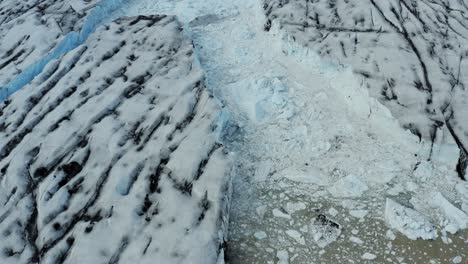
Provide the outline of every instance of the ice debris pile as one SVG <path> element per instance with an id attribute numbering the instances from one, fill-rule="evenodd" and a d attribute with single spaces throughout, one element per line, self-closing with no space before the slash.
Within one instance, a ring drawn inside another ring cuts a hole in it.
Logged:
<path id="1" fill-rule="evenodd" d="M 300 54 L 316 53 L 325 61 L 350 69 L 372 96 L 384 104 L 399 121 L 402 127 L 412 132 L 421 143 L 408 143 L 404 151 L 415 152 L 414 157 L 405 158 L 410 163 L 414 162 L 413 169 L 376 175 L 372 179 L 351 174 L 339 180 L 327 190 L 335 197 L 359 198 L 369 190 L 375 190 L 368 182 L 385 184 L 387 199 L 383 211 L 388 225 L 411 238 L 433 239 L 439 234 L 454 233 L 467 227 L 467 184 L 463 181 L 466 177 L 468 136 L 466 104 L 468 97 L 467 89 L 468 79 L 464 73 L 467 69 L 468 20 L 462 11 L 468 8 L 464 1 L 410 1 L 402 0 L 382 1 L 378 0 L 358 1 L 300 1 L 264 0 L 262 8 L 266 19 L 264 30 L 281 36 L 286 43 L 292 43 L 290 50 L 306 50 Z M 388 165 L 397 168 L 398 158 L 388 160 Z M 369 118 L 376 112 L 372 106 L 369 110 Z M 407 194 L 411 197 L 408 202 L 404 198 Z"/>
<path id="2" fill-rule="evenodd" d="M 430 141 L 441 140 L 458 146 L 460 154 L 457 170 L 460 177 L 465 178 L 467 165 L 468 135 L 467 109 L 468 97 L 467 87 L 468 77 L 463 73 L 468 71 L 468 20 L 465 14 L 468 7 L 465 1 L 448 1 L 372 0 L 358 1 L 336 0 L 331 1 L 325 0 L 310 1 L 296 0 L 287 1 L 279 0 L 263 0 L 263 8 L 267 19 L 265 30 L 279 30 L 285 33 L 288 38 L 316 52 L 326 59 L 352 67 L 355 74 L 362 77 L 363 83 L 374 97 L 391 109 L 394 116 L 399 119 L 401 125 L 423 139 Z"/>

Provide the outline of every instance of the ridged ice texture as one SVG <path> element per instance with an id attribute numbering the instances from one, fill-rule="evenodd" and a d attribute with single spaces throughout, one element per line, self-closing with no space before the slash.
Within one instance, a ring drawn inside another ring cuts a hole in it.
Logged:
<path id="1" fill-rule="evenodd" d="M 373 95 L 386 105 L 400 121 L 403 126 L 422 138 L 437 141 L 446 139 L 436 139 L 437 130 L 443 130 L 450 142 L 455 142 L 459 147 L 461 154 L 458 169 L 461 178 L 468 162 L 466 157 L 468 145 L 468 76 L 465 74 L 468 70 L 468 5 L 467 1 L 421 0 L 289 0 L 264 0 L 263 8 L 268 20 L 265 26 L 266 31 L 277 24 L 292 39 L 316 51 L 321 55 L 336 62 L 351 66 L 355 73 L 363 77 L 363 85 L 367 86 Z"/>
<path id="2" fill-rule="evenodd" d="M 47 65 L 44 72 L 10 98 L 10 103 L 2 107 L 0 116 L 0 263 L 214 263 L 221 248 L 222 238 L 222 212 L 226 207 L 228 157 L 222 145 L 216 142 L 216 119 L 220 109 L 204 87 L 203 73 L 195 62 L 192 43 L 184 38 L 180 24 L 174 17 L 159 16 L 124 18 L 102 27 L 83 45 Z"/>
<path id="3" fill-rule="evenodd" d="M 2 40 L 0 44 L 0 102 L 27 84 L 42 71 L 46 64 L 82 44 L 96 28 L 113 12 L 123 4 L 124 0 L 59 1 L 55 0 L 19 1 L 5 1 L 0 4 L 0 22 L 0 36 Z"/>

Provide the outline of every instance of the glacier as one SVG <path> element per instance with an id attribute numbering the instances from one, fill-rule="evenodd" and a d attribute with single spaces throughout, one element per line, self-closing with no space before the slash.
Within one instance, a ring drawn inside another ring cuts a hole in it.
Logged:
<path id="1" fill-rule="evenodd" d="M 231 154 L 216 140 L 220 130 L 216 120 L 222 110 L 205 86 L 202 71 L 195 58 L 191 42 L 183 36 L 181 25 L 175 17 L 162 15 L 125 17 L 102 26 L 82 44 L 46 67 L 57 69 L 52 72 L 46 71 L 38 75 L 39 82 L 30 83 L 15 93 L 8 104 L 2 107 L 0 138 L 1 199 L 0 218 L 2 263 L 98 263 L 103 262 L 174 263 L 179 262 L 204 263 L 208 260 L 216 261 L 222 252 L 229 199 Z"/>
<path id="2" fill-rule="evenodd" d="M 79 32 L 69 32 L 59 44 L 48 54 L 32 64 L 25 69 L 9 83 L 2 87 L 0 87 L 0 102 L 9 99 L 7 98 L 23 87 L 34 79 L 37 75 L 41 73 L 46 65 L 53 60 L 56 59 L 84 43 L 93 32 L 116 11 L 125 3 L 128 2 L 125 0 L 101 0 L 91 11 L 87 16 Z"/>
<path id="3" fill-rule="evenodd" d="M 47 51 L 42 67 L 0 106 L 0 203 L 0 230 L 17 230 L 1 232 L 3 253 L 0 259 L 6 263 L 73 263 L 77 262 L 142 263 L 312 263 L 347 262 L 444 263 L 465 261 L 468 226 L 468 185 L 463 176 L 466 165 L 465 135 L 466 77 L 461 73 L 467 67 L 463 47 L 466 42 L 466 3 L 441 1 L 381 0 L 350 1 L 214 0 L 142 0 L 109 2 L 106 8 L 84 2 L 71 3 L 72 9 L 83 15 L 73 32 L 59 36 L 47 44 L 61 50 L 53 59 Z M 0 74 L 0 84 L 13 71 L 11 62 Z M 40 52 L 19 63 L 19 71 L 33 58 L 41 57 Z"/>

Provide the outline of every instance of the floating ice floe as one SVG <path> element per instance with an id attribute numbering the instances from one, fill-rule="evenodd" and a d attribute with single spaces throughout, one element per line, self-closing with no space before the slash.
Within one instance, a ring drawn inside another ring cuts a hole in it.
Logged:
<path id="1" fill-rule="evenodd" d="M 279 173 L 274 177 L 279 178 L 283 177 L 291 181 L 299 183 L 311 184 L 315 184 L 321 186 L 326 186 L 330 185 L 328 177 L 323 173 L 319 169 L 312 166 L 309 166 L 306 170 L 302 170 L 291 168 L 289 168 Z"/>
<path id="2" fill-rule="evenodd" d="M 339 237 L 342 231 L 340 225 L 329 219 L 324 215 L 319 215 L 314 219 L 313 219 L 309 226 L 309 235 L 312 241 L 320 247 L 323 248 L 332 243 Z"/>
<path id="3" fill-rule="evenodd" d="M 301 233 L 299 231 L 293 230 L 285 230 L 286 234 L 292 238 L 298 243 L 302 245 L 305 245 L 305 240 Z"/>
<path id="4" fill-rule="evenodd" d="M 260 240 L 267 238 L 267 234 L 263 231 L 259 231 L 254 233 L 255 238 L 259 239 Z"/>
<path id="5" fill-rule="evenodd" d="M 351 238 L 350 236 L 350 241 L 359 245 L 365 244 L 364 243 L 360 238 L 352 236 Z"/>
<path id="6" fill-rule="evenodd" d="M 284 250 L 281 250 L 277 252 L 277 254 L 278 262 L 275 263 L 279 264 L 289 264 L 289 255 L 288 251 Z"/>
<path id="7" fill-rule="evenodd" d="M 288 202 L 286 205 L 286 210 L 289 214 L 293 214 L 298 211 L 300 211 L 306 209 L 306 204 L 302 202 Z"/>
<path id="8" fill-rule="evenodd" d="M 377 256 L 371 253 L 370 253 L 367 252 L 363 254 L 362 258 L 366 260 L 373 260 L 377 258 Z"/>
<path id="9" fill-rule="evenodd" d="M 274 217 L 278 217 L 287 219 L 291 219 L 291 216 L 288 214 L 279 209 L 276 208 L 275 210 L 274 208 L 272 212 Z"/>

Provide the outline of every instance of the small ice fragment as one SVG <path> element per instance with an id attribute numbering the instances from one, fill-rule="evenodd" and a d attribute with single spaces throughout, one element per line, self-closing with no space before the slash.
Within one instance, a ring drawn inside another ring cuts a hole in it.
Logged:
<path id="1" fill-rule="evenodd" d="M 335 241 L 339 237 L 341 233 L 341 229 L 340 225 L 327 218 L 326 216 L 321 214 L 315 218 L 309 226 L 309 233 L 312 239 L 319 247 L 323 248 L 329 244 Z"/>
<path id="2" fill-rule="evenodd" d="M 259 239 L 260 240 L 264 239 L 268 236 L 267 235 L 264 231 L 259 231 L 254 233 L 255 238 Z"/>
<path id="3" fill-rule="evenodd" d="M 287 251 L 285 250 L 281 250 L 277 252 L 277 257 L 279 261 L 278 260 L 277 264 L 289 264 L 289 255 Z"/>
<path id="4" fill-rule="evenodd" d="M 395 240 L 396 238 L 395 234 L 390 230 L 387 230 L 386 235 L 387 238 L 391 240 Z"/>
<path id="5" fill-rule="evenodd" d="M 289 219 L 291 219 L 291 216 L 287 214 L 282 212 L 281 210 L 277 209 L 273 209 L 273 214 L 275 217 L 279 217 Z"/>
<path id="6" fill-rule="evenodd" d="M 286 205 L 286 211 L 290 214 L 292 214 L 298 211 L 306 209 L 306 205 L 304 203 L 300 202 L 292 203 L 293 202 L 288 202 Z"/>
<path id="7" fill-rule="evenodd" d="M 362 245 L 364 243 L 360 238 L 352 236 L 351 238 L 350 236 L 350 241 L 357 244 Z"/>
<path id="8" fill-rule="evenodd" d="M 328 214 L 329 214 L 334 217 L 338 214 L 338 211 L 334 208 L 333 207 L 328 210 Z"/>
<path id="9" fill-rule="evenodd" d="M 462 257 L 461 256 L 457 256 L 453 258 L 452 261 L 453 263 L 457 264 L 462 262 Z"/>
<path id="10" fill-rule="evenodd" d="M 267 211 L 267 206 L 263 205 L 256 208 L 257 215 L 258 214 L 262 219 Z"/>
<path id="11" fill-rule="evenodd" d="M 368 214 L 368 210 L 352 210 L 348 213 L 350 213 L 350 215 L 356 218 L 362 219 L 363 218 Z"/>
<path id="12" fill-rule="evenodd" d="M 377 256 L 371 253 L 367 253 L 363 254 L 362 258 L 368 260 L 372 260 L 376 258 Z"/>
<path id="13" fill-rule="evenodd" d="M 300 232 L 299 232 L 295 230 L 287 230 L 286 233 L 287 234 L 291 237 L 297 242 L 302 245 L 305 245 L 305 241 Z"/>

